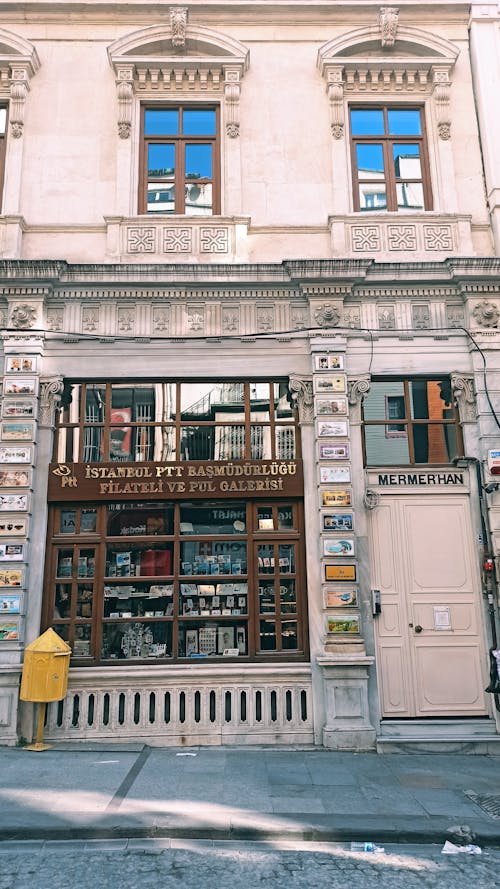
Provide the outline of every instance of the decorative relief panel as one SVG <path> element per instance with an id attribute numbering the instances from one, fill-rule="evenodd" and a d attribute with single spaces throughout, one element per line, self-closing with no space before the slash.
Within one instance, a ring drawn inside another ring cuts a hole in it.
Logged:
<path id="1" fill-rule="evenodd" d="M 192 228 L 184 227 L 163 227 L 163 253 L 191 253 L 193 249 L 193 245 L 192 240 L 193 232 Z"/>
<path id="2" fill-rule="evenodd" d="M 378 323 L 379 329 L 384 330 L 395 329 L 396 325 L 395 312 L 394 306 L 379 306 L 377 310 L 378 314 Z"/>
<path id="3" fill-rule="evenodd" d="M 478 325 L 487 328 L 497 328 L 500 315 L 497 305 L 484 299 L 482 302 L 476 304 L 473 310 L 473 315 Z"/>
<path id="4" fill-rule="evenodd" d="M 199 234 L 200 252 L 205 253 L 227 253 L 229 250 L 229 232 L 227 227 L 204 226 L 199 229 Z"/>
<path id="5" fill-rule="evenodd" d="M 412 305 L 412 317 L 413 327 L 416 329 L 429 329 L 431 326 L 430 310 L 429 305 Z"/>
<path id="6" fill-rule="evenodd" d="M 446 304 L 446 326 L 453 328 L 464 327 L 465 323 L 465 311 L 463 305 L 458 305 Z"/>
<path id="7" fill-rule="evenodd" d="M 437 254 L 453 255 L 458 253 L 465 254 L 471 253 L 470 220 L 461 220 L 463 233 L 463 243 L 460 243 L 460 234 L 457 220 L 443 221 L 423 221 L 423 213 L 418 219 L 392 220 L 353 220 L 353 216 L 346 216 L 343 220 L 337 216 L 330 219 L 333 256 L 345 255 L 346 244 L 351 255 L 382 254 L 397 257 L 398 261 L 405 258 L 404 254 L 413 254 L 408 258 L 412 260 L 431 254 L 433 259 Z"/>
<path id="8" fill-rule="evenodd" d="M 275 329 L 274 308 L 271 306 L 266 306 L 264 307 L 258 307 L 257 312 L 257 330 L 260 332 L 270 332 Z"/>
<path id="9" fill-rule="evenodd" d="M 119 224 L 122 231 L 121 240 L 125 257 L 130 256 L 156 255 L 162 258 L 169 255 L 190 258 L 194 255 L 205 256 L 211 255 L 224 256 L 232 255 L 234 245 L 236 241 L 235 231 L 236 223 L 231 224 L 188 222 L 167 225 L 163 222 L 156 221 L 146 225 Z"/>
<path id="10" fill-rule="evenodd" d="M 198 307 L 188 309 L 188 326 L 189 330 L 195 333 L 203 332 L 205 327 L 205 311 L 204 307 Z"/>
<path id="11" fill-rule="evenodd" d="M 127 228 L 126 239 L 127 237 L 127 245 L 126 249 L 128 253 L 136 254 L 141 253 L 152 253 L 156 252 L 156 229 L 151 226 L 133 226 Z"/>
<path id="12" fill-rule="evenodd" d="M 99 326 L 99 307 L 83 307 L 82 312 L 82 328 L 84 332 L 93 332 L 97 330 Z"/>
<path id="13" fill-rule="evenodd" d="M 240 328 L 239 307 L 235 306 L 233 307 L 227 307 L 222 310 L 222 332 L 228 334 L 239 332 Z"/>
<path id="14" fill-rule="evenodd" d="M 165 334 L 169 332 L 170 324 L 170 307 L 165 307 L 159 308 L 153 308 L 153 332 L 160 334 Z"/>
<path id="15" fill-rule="evenodd" d="M 119 308 L 118 312 L 117 327 L 119 332 L 125 334 L 131 334 L 134 332 L 135 324 L 135 312 L 133 307 L 125 307 L 123 308 Z"/>
<path id="16" fill-rule="evenodd" d="M 53 331 L 61 331 L 63 328 L 63 307 L 59 308 L 49 308 L 47 311 L 47 326 L 48 330 Z"/>

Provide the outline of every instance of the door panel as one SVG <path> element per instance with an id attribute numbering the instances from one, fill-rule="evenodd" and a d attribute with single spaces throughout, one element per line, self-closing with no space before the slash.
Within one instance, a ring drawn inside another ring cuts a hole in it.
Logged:
<path id="1" fill-rule="evenodd" d="M 482 640 L 479 579 L 476 567 L 469 513 L 469 503 L 467 497 L 425 496 L 425 501 L 414 496 L 384 497 L 379 508 L 371 513 L 371 550 L 373 587 L 380 589 L 382 612 L 375 622 L 382 710 L 385 716 L 440 716 L 479 715 L 487 712 L 484 688 L 486 681 L 486 657 Z"/>

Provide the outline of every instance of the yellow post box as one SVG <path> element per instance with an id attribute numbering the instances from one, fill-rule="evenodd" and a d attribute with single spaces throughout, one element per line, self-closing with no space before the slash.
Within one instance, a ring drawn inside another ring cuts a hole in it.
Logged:
<path id="1" fill-rule="evenodd" d="M 36 743 L 25 749 L 38 750 L 48 749 L 42 742 L 46 708 L 48 702 L 58 701 L 66 696 L 71 648 L 63 639 L 51 629 L 48 630 L 26 647 L 22 675 L 20 694 L 21 700 L 39 703 Z"/>

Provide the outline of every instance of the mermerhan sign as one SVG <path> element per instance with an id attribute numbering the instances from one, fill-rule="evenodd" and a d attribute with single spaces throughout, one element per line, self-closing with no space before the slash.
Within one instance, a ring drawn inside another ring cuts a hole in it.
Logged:
<path id="1" fill-rule="evenodd" d="M 380 486 L 384 487 L 399 486 L 450 486 L 465 485 L 463 472 L 452 472 L 440 471 L 438 472 L 409 472 L 387 473 L 378 473 L 378 479 L 376 483 Z"/>

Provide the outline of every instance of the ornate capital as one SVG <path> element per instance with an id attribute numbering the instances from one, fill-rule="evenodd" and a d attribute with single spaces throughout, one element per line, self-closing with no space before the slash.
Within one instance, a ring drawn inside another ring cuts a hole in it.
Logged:
<path id="1" fill-rule="evenodd" d="M 224 66 L 224 94 L 226 117 L 226 134 L 231 138 L 235 138 L 239 136 L 240 125 L 239 120 L 239 105 L 241 89 L 241 80 L 242 72 L 239 66 Z"/>
<path id="2" fill-rule="evenodd" d="M 488 328 L 497 328 L 500 315 L 499 311 L 496 305 L 484 299 L 482 302 L 476 304 L 473 310 L 473 315 L 480 326 Z"/>
<path id="3" fill-rule="evenodd" d="M 395 7 L 381 7 L 379 15 L 379 25 L 382 48 L 390 48 L 394 46 L 396 40 L 398 24 L 399 9 Z"/>
<path id="4" fill-rule="evenodd" d="M 314 416 L 313 388 L 312 379 L 306 379 L 290 376 L 289 381 L 289 390 L 292 401 L 298 407 L 299 415 L 299 420 L 302 425 L 312 425 Z"/>
<path id="5" fill-rule="evenodd" d="M 176 48 L 185 48 L 188 11 L 187 7 L 178 7 L 170 7 L 170 20 L 172 35 L 172 45 Z"/>
<path id="6" fill-rule="evenodd" d="M 438 135 L 441 139 L 446 141 L 450 138 L 451 132 L 450 97 L 450 89 L 451 85 L 448 67 L 433 66 L 432 70 L 433 84 L 433 96 L 436 110 Z"/>
<path id="7" fill-rule="evenodd" d="M 329 101 L 330 111 L 330 122 L 332 135 L 336 139 L 341 139 L 344 135 L 344 88 L 343 65 L 329 67 L 327 74 L 327 93 Z"/>
<path id="8" fill-rule="evenodd" d="M 63 379 L 55 376 L 48 378 L 42 378 L 40 382 L 40 403 L 39 426 L 47 428 L 54 428 L 55 420 L 55 412 L 60 402 L 64 387 Z"/>
<path id="9" fill-rule="evenodd" d="M 314 318 L 318 326 L 328 328 L 335 327 L 339 325 L 341 318 L 340 310 L 335 306 L 333 306 L 329 303 L 325 303 L 314 312 Z"/>
<path id="10" fill-rule="evenodd" d="M 348 392 L 348 402 L 351 409 L 350 416 L 350 420 L 352 425 L 361 423 L 361 410 L 364 398 L 370 389 L 371 379 L 369 375 L 362 375 L 362 376 L 348 380 L 347 388 Z"/>
<path id="11" fill-rule="evenodd" d="M 456 400 L 461 423 L 476 423 L 476 403 L 474 391 L 474 386 L 473 375 L 467 375 L 453 371 L 450 376 L 453 395 Z"/>
<path id="12" fill-rule="evenodd" d="M 29 91 L 29 75 L 27 66 L 23 65 L 19 66 L 13 65 L 11 70 L 10 87 L 9 122 L 13 138 L 20 138 L 23 133 L 26 97 Z"/>

